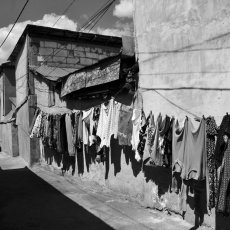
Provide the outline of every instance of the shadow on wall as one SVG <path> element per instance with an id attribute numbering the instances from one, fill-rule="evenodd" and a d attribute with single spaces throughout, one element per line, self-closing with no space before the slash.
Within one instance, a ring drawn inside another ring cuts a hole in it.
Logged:
<path id="1" fill-rule="evenodd" d="M 22 169 L 8 170 L 0 170 L 0 182 L 1 186 L 0 193 L 0 215 L 1 229 L 23 229 L 27 230 L 32 229 L 42 229 L 71 230 L 76 228 L 80 230 L 112 229 L 111 227 L 95 216 L 68 198 L 45 181 L 32 172 L 27 167 Z"/>
<path id="2" fill-rule="evenodd" d="M 54 162 L 60 167 L 62 164 L 62 173 L 64 173 L 69 170 L 72 169 L 72 175 L 74 175 L 75 171 L 75 156 L 70 156 L 66 153 L 63 154 L 59 153 L 54 149 L 44 146 L 44 157 L 47 164 L 52 165 L 53 161 Z"/>
<path id="3" fill-rule="evenodd" d="M 230 217 L 228 216 L 223 216 L 222 214 L 218 213 L 216 213 L 216 228 L 214 229 L 219 230 L 229 230 L 230 228 Z"/>

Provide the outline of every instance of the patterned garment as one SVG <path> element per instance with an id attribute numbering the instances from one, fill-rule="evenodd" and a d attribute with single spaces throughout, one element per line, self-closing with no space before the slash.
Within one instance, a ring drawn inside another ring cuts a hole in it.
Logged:
<path id="1" fill-rule="evenodd" d="M 217 134 L 217 127 L 214 117 L 208 117 L 206 120 L 206 136 L 207 134 L 206 143 L 207 159 L 209 178 L 208 177 L 209 187 L 209 209 L 211 209 L 215 207 L 217 198 L 217 171 L 215 161 L 215 154 L 214 156 L 215 148 L 215 137 Z"/>
<path id="2" fill-rule="evenodd" d="M 143 164 L 147 164 L 149 162 L 151 155 L 151 149 L 153 145 L 154 141 L 155 129 L 155 127 L 154 117 L 151 110 L 149 117 L 148 115 L 148 117 L 145 126 L 143 126 L 142 127 L 140 134 L 140 138 L 141 142 L 140 141 L 139 151 L 142 152 L 142 149 L 144 145 L 143 153 L 144 151 L 143 158 Z M 146 130 L 145 132 L 145 127 L 147 125 Z"/>
<path id="3" fill-rule="evenodd" d="M 217 208 L 217 212 L 220 212 L 224 214 L 225 215 L 229 215 L 230 213 L 230 140 L 228 140 L 228 144 L 226 150 L 224 151 L 224 155 L 221 167 L 221 171 L 219 185 L 219 194 Z"/>
<path id="4" fill-rule="evenodd" d="M 42 112 L 40 112 L 36 119 L 36 120 L 30 135 L 30 138 L 39 137 L 40 137 L 40 131 L 42 116 Z"/>
<path id="5" fill-rule="evenodd" d="M 139 135 L 139 140 L 140 140 L 138 145 L 137 150 L 141 158 L 142 156 L 143 158 L 145 146 L 147 135 L 146 130 L 148 126 L 148 122 L 150 115 L 146 120 L 146 117 L 144 111 L 142 111 L 142 120 L 141 129 Z"/>
<path id="6" fill-rule="evenodd" d="M 230 129 L 230 115 L 228 114 L 224 116 L 219 129 L 216 143 L 215 152 L 215 158 L 217 166 L 218 167 L 220 166 L 222 161 L 223 155 L 223 150 L 222 152 L 221 147 L 224 141 L 223 138 L 224 132 L 226 129 Z"/>

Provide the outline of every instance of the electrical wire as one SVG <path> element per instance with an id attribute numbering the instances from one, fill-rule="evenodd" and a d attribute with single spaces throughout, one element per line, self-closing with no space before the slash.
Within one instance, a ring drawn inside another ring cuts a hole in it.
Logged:
<path id="1" fill-rule="evenodd" d="M 114 2 L 113 0 L 106 8 L 103 13 L 99 16 L 97 20 L 96 19 L 94 23 L 91 24 L 93 24 L 89 30 L 87 31 L 90 32 L 101 19 L 109 9 L 112 5 Z"/>
<path id="2" fill-rule="evenodd" d="M 55 26 L 62 17 L 62 15 L 64 15 L 70 8 L 75 2 L 77 0 L 73 0 L 66 8 L 63 12 L 62 14 L 53 25 L 52 28 Z"/>
<path id="3" fill-rule="evenodd" d="M 27 0 L 19 14 L 13 25 L 5 38 L 1 44 L 0 47 L 1 48 L 6 41 L 14 27 L 18 21 L 25 8 L 29 1 L 30 0 Z"/>
<path id="4" fill-rule="evenodd" d="M 91 15 L 91 18 L 82 26 L 81 27 L 79 30 L 80 31 L 84 31 L 98 18 L 107 8 L 109 6 L 115 2 L 116 0 L 110 0 L 106 2 L 92 17 Z"/>

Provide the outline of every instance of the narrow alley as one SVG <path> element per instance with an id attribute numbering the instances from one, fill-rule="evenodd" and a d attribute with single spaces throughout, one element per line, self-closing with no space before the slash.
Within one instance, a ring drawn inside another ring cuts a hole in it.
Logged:
<path id="1" fill-rule="evenodd" d="M 69 178 L 64 177 L 56 172 L 51 172 L 47 167 L 35 166 L 30 169 L 26 165 L 19 157 L 13 158 L 3 153 L 0 153 L 0 205 L 0 214 L 1 230 L 34 230 L 53 229 L 57 230 L 62 229 L 68 230 L 69 229 L 87 230 L 94 229 L 130 229 L 145 230 L 149 229 L 164 230 L 170 229 L 185 230 L 192 229 L 192 225 L 184 221 L 179 217 L 144 208 L 129 200 L 124 196 L 115 193 L 105 188 L 99 188 L 89 183 L 81 182 L 77 184 Z"/>

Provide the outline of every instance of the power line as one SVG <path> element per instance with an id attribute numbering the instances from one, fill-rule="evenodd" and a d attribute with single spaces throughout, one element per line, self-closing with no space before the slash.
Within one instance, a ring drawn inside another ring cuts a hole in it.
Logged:
<path id="1" fill-rule="evenodd" d="M 97 12 L 94 13 L 96 14 L 92 15 L 90 19 L 82 26 L 81 27 L 79 30 L 80 31 L 85 31 L 95 20 L 96 19 L 100 16 L 109 5 L 115 1 L 116 0 L 112 0 L 107 1 Z"/>
<path id="2" fill-rule="evenodd" d="M 91 28 L 90 28 L 88 32 L 90 32 L 101 19 L 108 10 L 112 5 L 113 4 L 115 0 L 113 1 L 105 8 L 104 12 L 102 12 L 102 14 L 97 18 L 99 19 L 96 19 L 94 23 L 91 24 L 93 24 Z"/>
<path id="3" fill-rule="evenodd" d="M 29 1 L 30 0 L 27 0 L 19 14 L 13 25 L 5 38 L 1 44 L 0 47 L 1 48 L 9 36 L 10 34 L 17 22 L 24 10 Z"/>
<path id="4" fill-rule="evenodd" d="M 62 15 L 64 15 L 70 8 L 75 2 L 77 0 L 73 0 L 66 8 L 63 12 L 62 14 L 53 25 L 52 28 L 55 26 L 62 17 Z"/>

